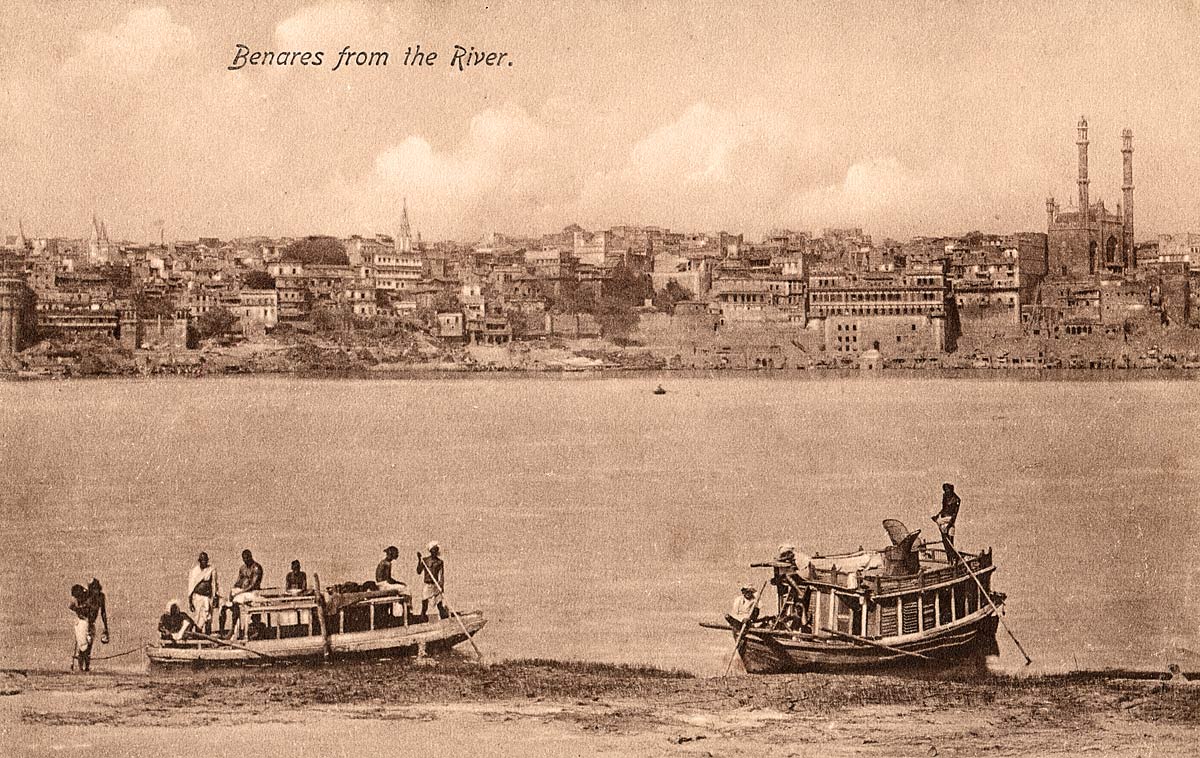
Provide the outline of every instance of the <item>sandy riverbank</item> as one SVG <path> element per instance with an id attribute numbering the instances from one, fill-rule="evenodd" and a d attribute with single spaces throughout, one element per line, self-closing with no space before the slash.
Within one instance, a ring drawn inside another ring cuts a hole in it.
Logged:
<path id="1" fill-rule="evenodd" d="M 1194 755 L 1200 732 L 1200 685 L 1170 685 L 1103 674 L 931 680 L 868 676 L 799 676 L 704 678 L 646 669 L 533 661 L 506 662 L 485 666 L 447 659 L 430 666 L 388 661 L 325 667 L 75 675 L 53 672 L 5 674 L 3 689 L 20 691 L 0 698 L 0 739 L 7 755 L 132 755 L 181 749 L 202 755 L 307 753 L 465 756 L 488 755 L 757 755 L 790 756 L 1076 755 L 1137 756 Z"/>

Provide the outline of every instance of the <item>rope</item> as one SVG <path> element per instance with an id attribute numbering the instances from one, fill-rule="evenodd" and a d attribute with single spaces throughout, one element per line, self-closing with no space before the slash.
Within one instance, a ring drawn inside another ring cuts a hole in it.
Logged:
<path id="1" fill-rule="evenodd" d="M 143 648 L 140 647 L 136 647 L 129 650 L 115 654 L 103 656 L 94 656 L 90 659 L 93 661 L 106 660 L 122 657 L 133 653 L 138 652 Z"/>

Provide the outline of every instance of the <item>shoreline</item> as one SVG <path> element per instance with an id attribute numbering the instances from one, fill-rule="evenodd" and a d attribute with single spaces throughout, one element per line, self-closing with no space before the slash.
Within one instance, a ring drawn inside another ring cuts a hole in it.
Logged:
<path id="1" fill-rule="evenodd" d="M 649 668 L 542 660 L 519 660 L 480 665 L 454 656 L 423 663 L 405 660 L 266 668 L 77 674 L 29 670 L 22 674 L 0 673 L 0 682 L 13 682 L 20 691 L 0 698 L 0 734 L 42 756 L 58 744 L 100 746 L 115 753 L 140 752 L 144 747 L 210 740 L 227 749 L 263 749 L 274 740 L 299 741 L 337 734 L 335 745 L 345 753 L 365 751 L 381 733 L 406 742 L 416 756 L 437 734 L 458 734 L 445 755 L 468 755 L 501 745 L 509 754 L 572 755 L 609 751 L 638 756 L 673 754 L 770 754 L 786 747 L 785 755 L 975 755 L 997 748 L 1016 755 L 1095 751 L 1105 755 L 1140 755 L 1152 740 L 1156 755 L 1191 755 L 1200 732 L 1200 682 L 1173 684 L 1125 676 L 1156 677 L 1156 673 L 1097 671 L 1022 677 L 1001 675 L 916 678 L 905 676 L 799 674 L 795 675 L 706 677 Z M 278 733 L 264 744 L 264 730 Z"/>
<path id="2" fill-rule="evenodd" d="M 123 373 L 68 376 L 42 375 L 32 377 L 0 372 L 0 382 L 12 384 L 73 381 L 117 380 L 137 382 L 159 380 L 210 380 L 258 377 L 310 380 L 342 380 L 353 381 L 511 379 L 601 380 L 628 377 L 652 379 L 716 379 L 730 377 L 752 377 L 760 380 L 783 381 L 871 381 L 883 378 L 907 380 L 934 380 L 1052 382 L 1193 381 L 1200 378 L 1200 369 L 1158 369 L 1144 368 L 1122 369 L 1063 368 L 1057 369 L 984 368 L 888 369 L 869 371 L 858 369 L 752 369 L 736 368 L 716 369 L 614 368 L 570 370 L 507 368 L 470 368 L 452 369 L 415 366 L 410 368 L 343 370 L 248 371 L 225 372 L 132 374 Z"/>

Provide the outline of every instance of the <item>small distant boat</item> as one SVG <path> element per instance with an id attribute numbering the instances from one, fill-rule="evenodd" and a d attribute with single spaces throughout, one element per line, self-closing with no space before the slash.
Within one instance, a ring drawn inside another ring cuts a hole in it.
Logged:
<path id="1" fill-rule="evenodd" d="M 653 390 L 653 394 L 658 395 L 663 395 L 667 394 L 667 390 L 660 385 L 659 385 Z"/>
<path id="2" fill-rule="evenodd" d="M 146 646 L 145 651 L 152 664 L 211 663 L 262 663 L 283 660 L 411 655 L 448 650 L 474 636 L 486 623 L 481 611 L 471 611 L 444 619 L 413 616 L 409 596 L 394 590 L 292 594 L 281 590 L 263 590 L 256 593 L 258 599 L 242 605 L 238 625 L 230 639 L 207 635 L 191 635 L 180 641 L 166 639 Z"/>
<path id="3" fill-rule="evenodd" d="M 990 549 L 977 554 L 959 553 L 961 561 L 949 558 L 942 547 L 915 544 L 920 531 L 910 532 L 897 520 L 883 522 L 894 544 L 884 549 L 814 557 L 803 567 L 784 560 L 753 565 L 773 569 L 778 598 L 776 614 L 757 618 L 745 630 L 741 621 L 728 615 L 724 623 L 705 623 L 701 625 L 733 633 L 745 670 L 749 673 L 834 672 L 868 672 L 901 667 L 947 668 L 970 662 L 981 665 L 985 657 L 999 654 L 995 636 L 1005 595 L 992 590 L 991 579 L 996 569 Z"/>

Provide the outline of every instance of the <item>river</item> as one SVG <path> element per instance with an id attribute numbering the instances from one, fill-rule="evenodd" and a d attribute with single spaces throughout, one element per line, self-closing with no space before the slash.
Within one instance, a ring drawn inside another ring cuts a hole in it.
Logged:
<path id="1" fill-rule="evenodd" d="M 719 619 L 742 582 L 762 580 L 747 566 L 789 541 L 806 553 L 888 544 L 880 520 L 894 516 L 932 537 L 942 481 L 954 482 L 963 500 L 957 542 L 966 549 L 993 546 L 999 570 L 994 585 L 1009 596 L 1006 619 L 1042 671 L 1113 666 L 1160 667 L 1171 659 L 1200 669 L 1200 516 L 1200 383 L 1160 381 L 1030 381 L 872 378 L 814 381 L 741 374 L 713 378 L 660 376 L 338 380 L 263 377 L 0 383 L 0 666 L 66 667 L 70 660 L 69 585 L 98 576 L 106 586 L 114 639 L 95 654 L 124 651 L 150 638 L 166 600 L 184 595 L 186 575 L 200 549 L 209 553 L 229 586 L 242 548 L 251 548 L 266 570 L 266 584 L 280 584 L 293 557 L 325 582 L 369 579 L 386 545 L 400 546 L 402 574 L 411 575 L 416 551 L 435 538 L 443 546 L 450 604 L 483 609 L 490 620 L 478 643 L 495 656 L 595 659 L 718 673 L 732 645 L 727 635 L 700 628 L 697 622 Z M 1019 671 L 1021 658 L 1003 632 L 997 670 Z M 139 654 L 96 665 L 127 668 L 145 665 Z M 669 393 L 650 393 L 661 379 Z"/>

